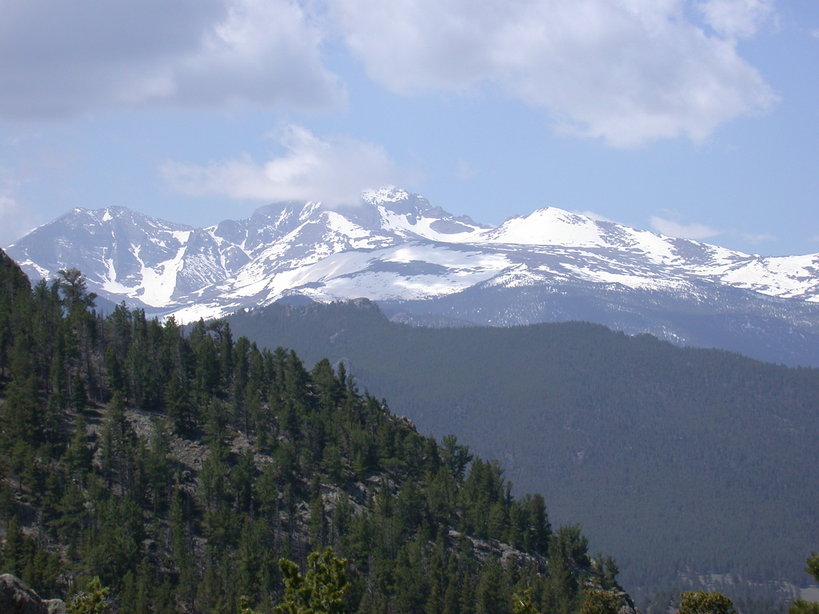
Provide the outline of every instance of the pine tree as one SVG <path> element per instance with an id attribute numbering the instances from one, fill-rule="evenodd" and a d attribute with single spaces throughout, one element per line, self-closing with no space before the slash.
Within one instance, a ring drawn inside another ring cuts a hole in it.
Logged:
<path id="1" fill-rule="evenodd" d="M 476 589 L 476 614 L 505 614 L 510 612 L 510 604 L 508 600 L 508 590 L 507 579 L 497 557 L 492 556 L 484 563 Z"/>
<path id="2" fill-rule="evenodd" d="M 806 568 L 806 572 L 813 576 L 815 581 L 819 582 L 819 553 L 815 552 L 807 559 Z"/>
<path id="3" fill-rule="evenodd" d="M 796 599 L 789 610 L 789 614 L 819 614 L 819 603 L 813 603 L 800 599 Z M 819 553 L 814 552 L 807 560 L 805 571 L 813 577 L 815 581 L 819 582 Z"/>
<path id="4" fill-rule="evenodd" d="M 102 586 L 99 577 L 95 577 L 90 580 L 85 590 L 75 595 L 67 604 L 67 609 L 69 614 L 103 614 L 109 609 L 106 601 L 109 591 L 108 587 Z"/>
<path id="5" fill-rule="evenodd" d="M 171 497 L 169 513 L 169 519 L 171 534 L 171 557 L 179 576 L 177 595 L 181 603 L 190 604 L 194 596 L 193 590 L 195 571 L 195 565 L 192 555 L 192 544 L 185 512 L 186 500 L 182 490 L 176 486 Z"/>
<path id="6" fill-rule="evenodd" d="M 620 611 L 621 607 L 625 605 L 625 601 L 622 596 L 615 592 L 607 590 L 595 589 L 587 589 L 583 591 L 583 600 L 580 614 L 616 614 Z"/>
<path id="7" fill-rule="evenodd" d="M 736 614 L 732 601 L 724 595 L 718 592 L 696 591 L 682 592 L 680 605 L 679 614 Z"/>
<path id="8" fill-rule="evenodd" d="M 347 561 L 336 557 L 331 548 L 326 548 L 322 553 L 314 552 L 308 556 L 306 573 L 302 575 L 295 563 L 286 559 L 280 559 L 280 567 L 284 582 L 284 593 L 283 600 L 275 609 L 276 614 L 344 614 L 348 612 L 343 598 L 350 586 L 347 580 Z"/>
<path id="9" fill-rule="evenodd" d="M 534 591 L 533 587 L 529 587 L 521 591 L 517 592 L 512 595 L 512 610 L 513 614 L 539 614 L 535 606 L 533 597 Z"/>
<path id="10" fill-rule="evenodd" d="M 73 434 L 65 453 L 65 460 L 68 467 L 79 479 L 84 481 L 85 474 L 91 470 L 91 465 L 92 453 L 88 446 L 86 423 L 82 414 L 77 414 L 74 421 Z"/>

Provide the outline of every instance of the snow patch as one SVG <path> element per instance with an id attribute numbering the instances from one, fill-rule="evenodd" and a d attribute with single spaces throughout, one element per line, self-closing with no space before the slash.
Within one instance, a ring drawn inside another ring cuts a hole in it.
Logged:
<path id="1" fill-rule="evenodd" d="M 398 214 L 379 205 L 378 210 L 381 217 L 381 225 L 386 230 L 407 237 L 421 237 L 429 240 L 447 243 L 466 243 L 482 240 L 483 229 L 461 222 L 457 223 L 466 229 L 459 232 L 441 232 L 434 229 L 433 225 L 442 222 L 440 218 L 421 216 L 410 221 L 411 214 Z"/>
<path id="2" fill-rule="evenodd" d="M 49 279 L 51 276 L 51 272 L 33 261 L 29 259 L 22 261 L 18 264 L 22 268 L 30 268 L 34 270 L 41 279 Z"/>
<path id="3" fill-rule="evenodd" d="M 574 273 L 578 277 L 594 283 L 615 284 L 633 289 L 646 290 L 678 290 L 689 286 L 684 280 L 665 279 L 657 277 L 648 277 L 630 274 L 619 273 L 603 270 L 566 264 L 565 267 Z"/>
<path id="4" fill-rule="evenodd" d="M 187 244 L 193 232 L 192 230 L 186 230 L 182 231 L 171 231 L 171 234 L 178 243 L 183 246 Z"/>
<path id="5" fill-rule="evenodd" d="M 106 272 L 102 286 L 103 290 L 112 294 L 123 294 L 131 296 L 133 289 L 126 286 L 118 281 L 114 262 L 112 258 L 106 258 L 104 262 L 106 266 Z"/>
<path id="6" fill-rule="evenodd" d="M 387 202 L 395 202 L 409 199 L 409 194 L 404 190 L 391 185 L 377 190 L 365 190 L 362 194 L 362 198 L 367 202 L 374 204 L 379 204 Z"/>
<path id="7" fill-rule="evenodd" d="M 503 223 L 498 229 L 487 231 L 484 235 L 488 243 L 509 243 L 527 245 L 557 245 L 573 247 L 596 247 L 605 246 L 606 242 L 602 236 L 602 228 L 598 223 L 586 217 L 553 207 L 548 207 L 536 211 L 528 216 L 512 218 Z"/>

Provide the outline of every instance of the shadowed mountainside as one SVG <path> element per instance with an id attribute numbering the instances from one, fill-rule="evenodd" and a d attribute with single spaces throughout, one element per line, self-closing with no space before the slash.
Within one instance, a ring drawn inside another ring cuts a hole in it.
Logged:
<path id="1" fill-rule="evenodd" d="M 819 437 L 819 370 L 770 365 L 724 351 L 680 348 L 647 335 L 629 336 L 587 323 L 544 324 L 506 328 L 418 328 L 390 322 L 371 301 L 360 300 L 326 305 L 274 305 L 227 318 L 233 331 L 267 347 L 294 347 L 308 362 L 327 357 L 333 362 L 343 361 L 362 387 L 377 396 L 388 396 L 392 410 L 411 418 L 423 432 L 439 436 L 452 432 L 487 458 L 500 458 L 517 490 L 544 492 L 555 519 L 578 519 L 597 545 L 616 556 L 629 585 L 658 586 L 678 578 L 678 572 L 735 574 L 757 583 L 778 578 L 800 581 L 806 547 L 819 541 L 819 462 L 816 442 Z"/>

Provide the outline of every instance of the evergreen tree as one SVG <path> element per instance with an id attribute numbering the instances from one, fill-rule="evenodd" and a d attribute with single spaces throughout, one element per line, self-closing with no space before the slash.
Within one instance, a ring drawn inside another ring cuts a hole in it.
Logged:
<path id="1" fill-rule="evenodd" d="M 345 614 L 348 610 L 344 602 L 344 595 L 350 587 L 346 571 L 347 561 L 336 557 L 331 548 L 327 548 L 322 553 L 314 552 L 308 557 L 306 574 L 302 575 L 295 563 L 286 559 L 280 559 L 280 567 L 284 582 L 284 594 L 282 602 L 274 608 L 277 614 Z"/>
<path id="2" fill-rule="evenodd" d="M 796 599 L 789 609 L 789 614 L 819 614 L 819 603 L 806 601 L 801 599 Z M 807 560 L 805 571 L 812 576 L 815 581 L 819 582 L 819 553 L 814 552 Z"/>
<path id="3" fill-rule="evenodd" d="M 476 601 L 475 608 L 476 614 L 505 614 L 510 612 L 510 602 L 508 597 L 509 593 L 507 583 L 507 579 L 498 559 L 493 556 L 486 561 L 481 572 L 476 589 Z"/>
<path id="4" fill-rule="evenodd" d="M 91 469 L 92 452 L 88 446 L 88 442 L 86 422 L 82 414 L 78 413 L 74 421 L 73 434 L 65 453 L 65 459 L 68 469 L 72 471 L 77 478 L 84 481 L 84 477 Z"/>
<path id="5" fill-rule="evenodd" d="M 814 579 L 815 581 L 819 582 L 819 553 L 815 552 L 807 559 L 806 572 L 810 574 Z"/>
<path id="6" fill-rule="evenodd" d="M 612 591 L 597 589 L 587 589 L 583 591 L 583 600 L 580 614 L 618 614 L 620 610 L 625 604 L 625 600 L 618 594 Z"/>
<path id="7" fill-rule="evenodd" d="M 90 580 L 85 590 L 76 594 L 67 604 L 67 609 L 70 614 L 104 614 L 108 609 L 107 598 L 109 591 L 108 587 L 104 587 L 98 577 L 95 577 Z"/>
<path id="8" fill-rule="evenodd" d="M 696 591 L 682 592 L 680 605 L 679 614 L 736 614 L 732 601 L 724 595 L 718 592 Z"/>
<path id="9" fill-rule="evenodd" d="M 539 614 L 534 603 L 534 590 L 532 586 L 512 595 L 512 610 L 513 614 Z"/>

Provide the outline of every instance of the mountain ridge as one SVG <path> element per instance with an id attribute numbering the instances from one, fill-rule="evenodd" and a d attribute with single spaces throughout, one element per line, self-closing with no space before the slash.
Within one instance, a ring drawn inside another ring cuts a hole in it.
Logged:
<path id="1" fill-rule="evenodd" d="M 196 228 L 152 218 L 123 208 L 77 209 L 21 238 L 7 250 L 32 278 L 54 276 L 60 268 L 79 267 L 94 292 L 110 301 L 144 309 L 151 315 L 173 315 L 180 323 L 223 316 L 244 308 L 267 305 L 287 295 L 300 294 L 321 302 L 366 297 L 377 301 L 388 311 L 415 311 L 476 324 L 506 325 L 579 318 L 564 310 L 565 297 L 582 297 L 588 319 L 632 333 L 647 332 L 680 343 L 702 343 L 699 336 L 676 324 L 673 312 L 681 307 L 714 323 L 732 317 L 720 325 L 726 349 L 777 344 L 766 331 L 789 329 L 787 344 L 796 350 L 753 356 L 778 363 L 819 365 L 819 351 L 810 351 L 819 335 L 819 254 L 764 258 L 700 242 L 669 237 L 551 207 L 508 219 L 497 227 L 482 225 L 465 216 L 454 216 L 419 195 L 392 187 L 365 192 L 357 206 L 328 207 L 319 202 L 270 204 L 260 208 L 245 220 L 225 220 L 210 227 Z M 621 324 L 623 310 L 628 311 L 630 323 Z M 749 333 L 754 343 L 742 342 Z"/>

